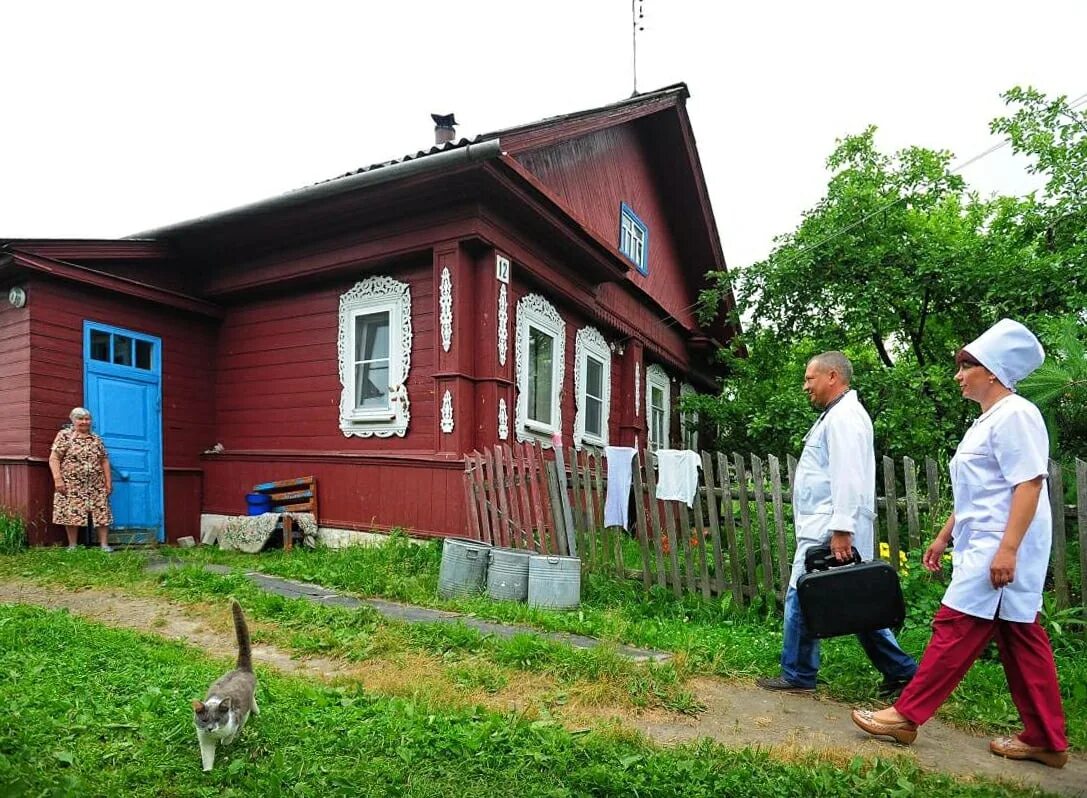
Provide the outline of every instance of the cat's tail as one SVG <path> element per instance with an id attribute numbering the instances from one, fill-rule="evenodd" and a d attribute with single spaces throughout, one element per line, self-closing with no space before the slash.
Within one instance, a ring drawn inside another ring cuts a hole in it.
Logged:
<path id="1" fill-rule="evenodd" d="M 236 668 L 243 671 L 252 672 L 252 660 L 250 634 L 242 609 L 236 600 L 232 600 L 232 611 L 238 646 L 238 655 Z"/>

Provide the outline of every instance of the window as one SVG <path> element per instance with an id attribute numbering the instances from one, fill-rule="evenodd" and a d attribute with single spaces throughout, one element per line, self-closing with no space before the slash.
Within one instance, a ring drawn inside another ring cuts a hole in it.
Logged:
<path id="1" fill-rule="evenodd" d="M 155 370 L 154 355 L 154 345 L 153 341 L 98 329 L 90 329 L 89 334 L 89 353 L 90 359 L 115 365 L 149 371 Z"/>
<path id="2" fill-rule="evenodd" d="M 410 363 L 412 333 L 409 285 L 386 277 L 370 277 L 358 283 L 340 298 L 338 354 L 341 385 L 340 427 L 345 436 L 405 436 L 410 416 L 406 384 Z"/>
<path id="3" fill-rule="evenodd" d="M 670 388 L 668 376 L 659 365 L 653 364 L 646 368 L 646 404 L 650 450 L 669 447 L 670 403 Z"/>
<path id="4" fill-rule="evenodd" d="M 540 295 L 531 294 L 522 298 L 517 305 L 516 371 L 518 384 L 516 423 L 518 440 L 533 440 L 550 445 L 552 435 L 561 430 L 561 416 L 560 397 L 565 366 L 565 324 L 554 307 Z"/>
<path id="5" fill-rule="evenodd" d="M 628 205 L 621 203 L 620 214 L 619 248 L 621 253 L 634 263 L 640 273 L 648 276 L 648 250 L 649 240 L 647 228 Z"/>
<path id="6" fill-rule="evenodd" d="M 698 451 L 699 415 L 695 410 L 681 411 L 680 420 L 682 441 L 685 448 L 694 451 Z M 684 397 L 698 395 L 693 386 L 683 382 L 680 388 L 680 395 L 681 405 Z"/>
<path id="7" fill-rule="evenodd" d="M 585 327 L 578 331 L 575 342 L 575 393 L 577 405 L 574 434 L 574 446 L 579 449 L 584 443 L 602 447 L 608 445 L 608 423 L 610 404 L 611 353 L 603 334 L 593 327 Z"/>

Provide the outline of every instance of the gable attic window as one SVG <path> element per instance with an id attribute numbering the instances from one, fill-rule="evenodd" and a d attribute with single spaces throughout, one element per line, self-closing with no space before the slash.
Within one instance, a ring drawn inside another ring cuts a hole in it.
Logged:
<path id="1" fill-rule="evenodd" d="M 578 330 L 575 341 L 575 394 L 577 405 L 574 433 L 574 446 L 580 449 L 583 444 L 603 447 L 608 445 L 608 426 L 610 402 L 611 354 L 606 340 L 595 327 L 586 327 Z"/>
<path id="2" fill-rule="evenodd" d="M 668 376 L 662 367 L 656 364 L 652 364 L 646 368 L 646 415 L 648 423 L 649 448 L 653 451 L 662 448 L 668 448 L 670 417 L 670 386 Z"/>
<path id="3" fill-rule="evenodd" d="M 641 274 L 648 275 L 648 246 L 649 242 L 648 229 L 629 206 L 625 203 L 621 203 L 620 214 L 619 251 L 633 263 Z"/>
<path id="4" fill-rule="evenodd" d="M 540 295 L 530 294 L 520 299 L 517 305 L 516 369 L 518 392 L 516 411 L 516 429 L 518 441 L 537 441 L 547 445 L 551 445 L 551 436 L 562 429 L 560 398 L 565 367 L 565 324 L 555 307 Z"/>
<path id="5" fill-rule="evenodd" d="M 408 428 L 410 413 L 406 383 L 410 365 L 412 335 L 410 290 L 408 285 L 383 275 L 362 280 L 340 297 L 338 355 L 341 386 L 340 428 L 345 436 L 377 437 L 404 436 Z"/>

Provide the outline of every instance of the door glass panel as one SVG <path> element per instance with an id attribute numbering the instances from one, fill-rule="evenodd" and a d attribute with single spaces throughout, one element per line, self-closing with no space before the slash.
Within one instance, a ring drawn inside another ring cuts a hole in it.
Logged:
<path id="1" fill-rule="evenodd" d="M 106 332 L 96 330 L 92 330 L 90 334 L 90 356 L 92 360 L 106 362 L 110 362 L 110 334 Z"/>
<path id="2" fill-rule="evenodd" d="M 112 362 L 117 365 L 131 366 L 133 364 L 132 339 L 126 336 L 118 335 L 113 335 L 113 353 Z"/>
<path id="3" fill-rule="evenodd" d="M 153 345 L 151 342 L 137 339 L 135 342 L 135 364 L 137 368 L 145 370 L 152 370 L 152 357 Z"/>

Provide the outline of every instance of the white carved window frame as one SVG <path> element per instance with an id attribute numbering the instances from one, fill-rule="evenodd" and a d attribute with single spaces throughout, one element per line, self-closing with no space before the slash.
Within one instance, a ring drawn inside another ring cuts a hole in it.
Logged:
<path id="1" fill-rule="evenodd" d="M 554 306 L 539 294 L 528 294 L 517 302 L 515 359 L 518 392 L 515 420 L 517 441 L 535 441 L 547 446 L 552 446 L 551 436 L 561 431 L 561 395 L 565 371 L 565 323 Z M 551 393 L 551 425 L 528 419 L 528 369 L 529 328 L 538 330 L 553 338 L 553 349 Z"/>
<path id="2" fill-rule="evenodd" d="M 650 450 L 654 451 L 660 448 L 668 448 L 670 419 L 670 381 L 667 374 L 662 367 L 657 364 L 650 364 L 645 368 L 646 386 L 645 392 L 646 396 L 647 441 Z M 661 440 L 657 440 L 654 434 L 653 398 L 654 388 L 660 389 L 663 397 L 663 411 Z"/>
<path id="3" fill-rule="evenodd" d="M 412 336 L 410 285 L 386 276 L 373 276 L 360 281 L 340 297 L 339 313 L 338 360 L 341 385 L 340 414 L 340 428 L 345 436 L 378 437 L 405 436 L 410 420 L 410 406 L 406 385 L 410 369 Z M 353 364 L 355 317 L 383 312 L 389 314 L 389 408 L 362 411 L 354 407 L 355 371 Z"/>
<path id="4" fill-rule="evenodd" d="M 698 451 L 699 413 L 693 410 L 681 411 L 680 418 L 683 447 L 693 451 Z M 682 408 L 682 401 L 684 397 L 697 395 L 697 392 L 693 386 L 687 383 L 682 383 L 679 390 L 679 395 Z"/>
<path id="5" fill-rule="evenodd" d="M 574 432 L 574 446 L 579 449 L 585 444 L 601 447 L 608 446 L 608 436 L 610 411 L 611 351 L 603 335 L 595 327 L 585 327 L 578 330 L 575 339 L 575 369 L 574 373 L 576 409 Z M 601 399 L 601 435 L 596 435 L 585 430 L 587 399 L 587 375 L 588 361 L 590 357 L 600 362 L 602 366 Z"/>

